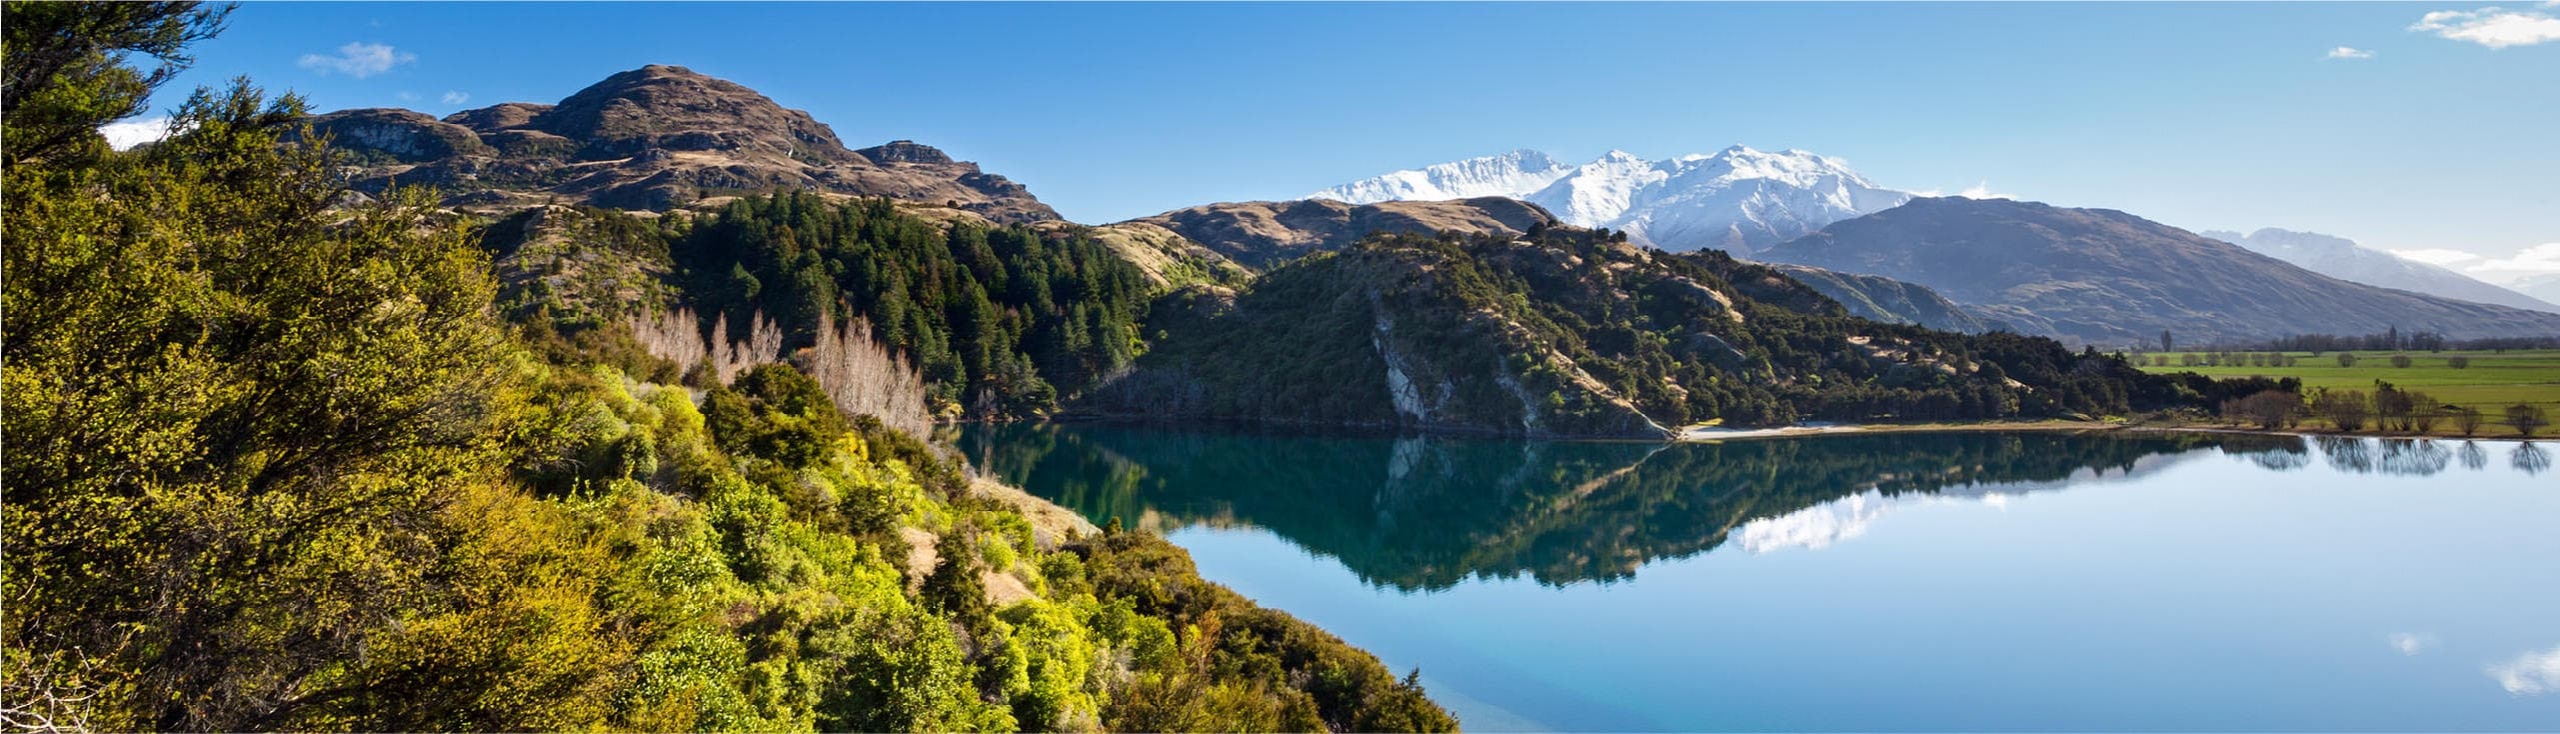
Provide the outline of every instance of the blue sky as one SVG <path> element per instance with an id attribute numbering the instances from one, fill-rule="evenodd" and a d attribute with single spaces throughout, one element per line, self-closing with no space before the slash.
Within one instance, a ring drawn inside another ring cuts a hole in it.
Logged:
<path id="1" fill-rule="evenodd" d="M 2481 0 L 2413 4 L 1291 5 L 375 4 L 247 3 L 158 105 L 165 111 L 190 87 L 246 73 L 264 86 L 304 93 L 318 109 L 398 105 L 440 114 L 505 101 L 553 102 L 615 71 L 666 62 L 741 82 L 829 124 L 854 148 L 903 137 L 929 143 L 1019 181 L 1074 220 L 1101 223 L 1209 201 L 1284 198 L 1386 171 L 1530 146 L 1579 161 L 1616 148 L 1655 158 L 1742 145 L 1835 155 L 1886 187 L 1954 192 L 1974 188 L 2065 205 L 2117 208 L 2191 229 L 2275 226 L 2332 233 L 2454 264 L 2497 280 L 2560 266 L 2560 8 L 2530 0 L 2485 13 Z"/>

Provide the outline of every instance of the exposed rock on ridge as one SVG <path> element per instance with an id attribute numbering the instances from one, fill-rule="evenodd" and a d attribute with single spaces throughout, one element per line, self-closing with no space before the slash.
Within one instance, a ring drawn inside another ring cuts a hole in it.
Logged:
<path id="1" fill-rule="evenodd" d="M 1018 184 L 920 143 L 899 141 L 858 151 L 847 149 L 829 127 L 741 85 L 676 66 L 653 65 L 613 75 L 553 105 L 513 102 L 460 112 L 439 120 L 406 109 L 345 110 L 315 117 L 314 127 L 357 156 L 350 177 L 358 188 L 377 191 L 393 183 L 434 185 L 447 195 L 447 205 L 506 211 L 556 201 L 637 210 L 667 210 L 710 197 L 788 188 L 854 196 L 877 196 L 964 210 L 1000 223 L 1054 220 L 1058 214 Z"/>

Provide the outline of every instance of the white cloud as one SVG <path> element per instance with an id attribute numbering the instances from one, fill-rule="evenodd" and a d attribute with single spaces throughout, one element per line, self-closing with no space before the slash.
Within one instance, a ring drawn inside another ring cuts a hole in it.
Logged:
<path id="1" fill-rule="evenodd" d="M 2362 60 L 2374 58 L 2374 51 L 2345 46 L 2337 46 L 2326 53 L 2325 58 L 2332 60 Z"/>
<path id="2" fill-rule="evenodd" d="M 1732 532 L 1731 537 L 1744 551 L 1757 555 L 1785 549 L 1822 550 L 1840 542 L 1862 537 L 1880 517 L 1898 509 L 1950 501 L 1955 498 L 1945 495 L 1889 495 L 1872 488 L 1863 492 L 1777 516 L 1760 518 L 1745 523 Z M 1994 491 L 1987 491 L 1975 498 L 1984 505 L 2004 511 L 2010 506 L 2015 495 Z"/>
<path id="3" fill-rule="evenodd" d="M 2514 46 L 2527 46 L 2560 39 L 2560 20 L 2542 12 L 2485 7 L 2472 11 L 2451 10 L 2426 13 L 2408 30 L 2429 33 L 2443 38 L 2479 44 L 2493 49 Z"/>
<path id="4" fill-rule="evenodd" d="M 395 97 L 404 102 L 413 103 L 419 100 L 420 96 L 414 92 L 408 91 L 400 91 L 395 93 Z"/>
<path id="5" fill-rule="evenodd" d="M 2406 656 L 2414 656 L 2434 647 L 2436 642 L 2433 635 L 2410 633 L 2395 633 L 2389 636 L 2390 645 L 2393 649 Z"/>
<path id="6" fill-rule="evenodd" d="M 1982 181 L 1951 194 L 1942 189 L 1934 188 L 1912 192 L 1917 196 L 1926 197 L 1938 197 L 1953 196 L 1977 199 L 2016 199 L 2014 195 L 2003 193 L 1995 193 L 1988 186 L 1987 181 Z"/>
<path id="7" fill-rule="evenodd" d="M 2560 242 L 2549 242 L 2525 248 L 2506 258 L 2488 258 L 2464 268 L 2466 272 L 2496 276 L 2516 277 L 2550 273 L 2560 273 Z"/>
<path id="8" fill-rule="evenodd" d="M 1960 196 L 1975 199 L 2016 199 L 2013 195 L 1993 192 L 1988 186 L 1987 181 L 1982 181 L 1956 194 Z"/>
<path id="9" fill-rule="evenodd" d="M 1732 533 L 1740 546 L 1750 553 L 1759 554 L 1786 548 L 1824 549 L 1837 542 L 1862 536 L 1877 518 L 1892 508 L 1918 500 L 1904 497 L 1887 497 L 1874 489 L 1779 516 L 1751 520 Z"/>
<path id="10" fill-rule="evenodd" d="M 128 150 L 141 144 L 159 141 L 171 134 L 171 119 L 163 117 L 137 119 L 107 124 L 99 128 L 99 132 L 103 135 L 114 150 Z"/>
<path id="11" fill-rule="evenodd" d="M 2390 253 L 2400 258 L 2443 267 L 2450 267 L 2483 260 L 2482 256 L 2466 251 L 2438 248 L 2391 250 Z"/>
<path id="12" fill-rule="evenodd" d="M 468 93 L 457 91 L 448 91 L 441 96 L 441 103 L 448 105 L 460 105 L 466 103 L 470 97 Z"/>
<path id="13" fill-rule="evenodd" d="M 2519 696 L 2540 695 L 2560 689 L 2560 646 L 2544 651 L 2529 651 L 2505 663 L 2490 666 L 2485 672 L 2511 694 Z"/>
<path id="14" fill-rule="evenodd" d="M 2560 242 L 2548 242 L 2518 250 L 2508 257 L 2493 257 L 2460 250 L 2437 248 L 2390 250 L 2391 254 L 2405 259 L 2452 269 L 2485 281 L 2510 284 L 2533 276 L 2560 275 Z"/>
<path id="15" fill-rule="evenodd" d="M 385 72 L 398 65 L 415 62 L 415 54 L 398 51 L 390 45 L 359 42 L 351 42 L 339 48 L 337 55 L 306 54 L 299 59 L 298 66 L 320 73 L 337 73 L 360 79 Z"/>

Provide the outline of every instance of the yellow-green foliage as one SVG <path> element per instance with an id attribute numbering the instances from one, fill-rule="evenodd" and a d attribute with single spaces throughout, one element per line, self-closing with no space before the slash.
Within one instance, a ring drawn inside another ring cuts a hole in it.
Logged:
<path id="1" fill-rule="evenodd" d="M 1113 559 L 1180 551 L 1139 535 L 1044 550 L 1014 509 L 969 496 L 961 468 L 918 439 L 843 415 L 809 377 L 773 364 L 697 393 L 630 377 L 611 367 L 536 357 L 495 317 L 487 258 L 415 191 L 342 208 L 326 152 L 294 138 L 298 101 L 269 102 L 245 84 L 182 107 L 172 140 L 131 153 L 106 153 L 91 132 L 103 119 L 46 123 L 12 113 L 5 183 L 6 273 L 0 430 L 6 437 L 0 592 L 0 699 L 11 721 L 108 730 L 329 730 L 966 731 L 1011 729 L 1373 727 L 1379 700 L 1425 711 L 1424 725 L 1447 728 L 1448 718 L 1368 657 L 1283 616 L 1257 609 L 1181 570 L 1134 575 Z M 73 20 L 126 18 L 127 7 L 11 6 L 6 68 L 27 69 L 21 35 L 79 34 Z M 1168 587 L 1261 623 L 1229 634 L 1155 598 Z M 906 527 L 940 532 L 940 567 L 910 570 Z M 989 571 L 1018 577 L 1037 596 L 994 609 L 983 584 Z M 46 88 L 48 110 L 80 110 L 80 68 Z M 44 156 L 22 156 L 41 124 L 71 137 Z M 1153 720 L 1120 713 L 1161 709 L 1191 718 Z"/>

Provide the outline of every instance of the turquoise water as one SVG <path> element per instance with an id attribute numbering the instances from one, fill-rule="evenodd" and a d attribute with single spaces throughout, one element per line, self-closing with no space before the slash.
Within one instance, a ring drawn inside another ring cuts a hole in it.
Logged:
<path id="1" fill-rule="evenodd" d="M 1429 690 L 1473 730 L 2560 730 L 2560 474 L 2550 471 L 2555 447 L 2514 443 L 2146 434 L 1899 434 L 1680 445 L 1328 437 L 1094 426 L 972 427 L 960 442 L 975 464 L 1096 520 L 1156 529 L 1191 551 L 1203 576 L 1322 626 L 1402 670 L 1418 667 Z"/>

